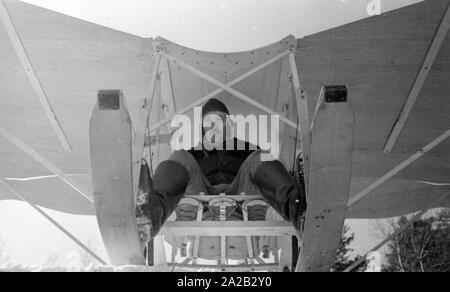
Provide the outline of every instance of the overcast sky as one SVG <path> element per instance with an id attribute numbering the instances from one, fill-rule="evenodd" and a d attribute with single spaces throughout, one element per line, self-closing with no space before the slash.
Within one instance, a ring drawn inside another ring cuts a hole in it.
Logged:
<path id="1" fill-rule="evenodd" d="M 144 37 L 152 37 L 161 36 L 178 43 L 195 49 L 220 52 L 249 50 L 275 42 L 290 34 L 301 37 L 368 17 L 367 6 L 373 0 L 153 0 L 29 0 L 24 1 L 92 22 Z M 48 256 L 58 255 L 62 257 L 69 251 L 76 249 L 73 243 L 42 219 L 30 208 L 23 203 L 15 202 L 0 202 L 0 237 L 7 245 L 9 255 L 14 262 L 35 265 L 46 263 Z M 55 212 L 51 212 L 61 223 L 102 255 L 104 251 L 100 238 L 95 218 L 91 217 L 72 216 Z M 352 222 L 353 230 L 357 234 L 355 247 L 357 252 L 363 252 L 375 244 L 377 240 L 367 230 L 371 225 L 366 221 Z M 420 0 L 380 0 L 382 12 L 418 2 Z"/>
<path id="2" fill-rule="evenodd" d="M 27 0 L 23 2 L 31 3 L 83 19 L 143 37 L 152 37 L 161 36 L 186 46 L 200 50 L 227 52 L 232 51 L 251 50 L 277 41 L 291 34 L 300 37 L 368 17 L 367 7 L 371 3 L 380 3 L 381 11 L 384 12 L 417 2 L 421 0 L 63 0 Z"/>

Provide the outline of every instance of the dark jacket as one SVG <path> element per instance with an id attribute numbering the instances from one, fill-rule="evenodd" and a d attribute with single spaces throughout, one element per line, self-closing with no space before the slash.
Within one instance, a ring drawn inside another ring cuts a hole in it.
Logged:
<path id="1" fill-rule="evenodd" d="M 227 150 L 225 144 L 223 150 L 215 150 L 211 151 L 190 149 L 189 153 L 191 153 L 199 165 L 208 180 L 212 186 L 223 184 L 231 184 L 238 173 L 240 168 L 243 163 L 255 150 L 250 149 L 259 149 L 255 146 L 251 147 L 252 144 L 234 139 L 234 150 Z M 246 150 L 237 150 L 239 149 L 244 149 Z M 237 147 L 241 145 L 241 148 Z"/>

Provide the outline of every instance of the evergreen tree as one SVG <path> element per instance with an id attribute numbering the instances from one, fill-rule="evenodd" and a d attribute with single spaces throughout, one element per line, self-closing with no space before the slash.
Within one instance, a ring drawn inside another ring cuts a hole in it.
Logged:
<path id="1" fill-rule="evenodd" d="M 344 226 L 342 238 L 338 250 L 338 254 L 336 262 L 332 268 L 332 272 L 342 272 L 351 265 L 360 259 L 360 257 L 356 257 L 355 259 L 351 259 L 350 253 L 354 251 L 350 247 L 351 243 L 353 242 L 355 238 L 354 234 L 348 234 L 350 229 L 348 226 Z M 367 267 L 367 263 L 364 262 L 356 268 L 353 272 L 364 272 Z"/>

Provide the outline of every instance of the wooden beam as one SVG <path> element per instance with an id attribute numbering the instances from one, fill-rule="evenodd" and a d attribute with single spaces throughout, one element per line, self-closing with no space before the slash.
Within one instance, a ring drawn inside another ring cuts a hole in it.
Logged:
<path id="1" fill-rule="evenodd" d="M 386 143 L 384 150 L 385 153 L 390 153 L 393 149 L 409 117 L 427 78 L 431 70 L 437 56 L 450 28 L 450 3 L 435 35 L 426 57 L 421 68 L 398 119 L 397 120 L 389 137 Z"/>
<path id="2" fill-rule="evenodd" d="M 12 45 L 29 80 L 34 91 L 37 96 L 42 107 L 61 145 L 65 151 L 69 152 L 72 150 L 69 142 L 56 116 L 45 91 L 32 65 L 28 55 L 16 29 L 11 19 L 5 4 L 4 0 L 0 0 L 0 19 L 3 25 Z"/>
<path id="3" fill-rule="evenodd" d="M 201 105 L 210 99 L 223 92 L 228 91 L 224 88 L 230 89 L 234 92 L 238 92 L 231 88 L 231 87 L 237 84 L 258 72 L 275 62 L 279 60 L 288 55 L 292 51 L 286 51 L 265 62 L 246 73 L 242 75 L 238 78 L 231 82 L 226 85 L 216 80 L 204 73 L 194 68 L 186 63 L 164 53 L 159 52 L 168 59 L 175 62 L 179 63 L 180 65 L 187 66 L 189 71 L 193 70 L 197 73 L 193 73 L 202 78 L 208 78 L 209 80 L 205 79 L 205 80 L 209 81 L 212 79 L 215 83 L 219 83 L 221 88 L 207 95 L 195 102 L 176 113 L 176 115 L 183 114 L 191 110 L 195 107 Z M 171 121 L 174 117 L 169 117 L 152 126 L 150 131 L 152 132 L 163 126 Z M 247 97 L 252 103 L 256 103 L 258 108 L 260 106 L 266 109 L 262 111 L 268 110 L 278 115 L 278 114 Z M 291 120 L 283 119 L 289 121 L 294 128 L 298 128 Z M 196 74 L 199 73 L 200 75 Z"/>
<path id="4" fill-rule="evenodd" d="M 152 111 L 154 100 L 155 93 L 157 86 L 157 78 L 161 62 L 161 57 L 157 54 L 153 59 L 153 66 L 152 77 L 150 85 L 150 96 L 149 103 L 145 99 L 142 106 L 139 110 L 139 117 L 138 124 L 135 126 L 136 130 L 136 134 L 133 140 L 133 191 L 136 199 L 137 198 L 139 179 L 140 170 L 144 153 L 145 145 L 145 140 L 149 124 L 150 115 Z"/>
<path id="5" fill-rule="evenodd" d="M 400 164 L 378 180 L 368 187 L 350 199 L 348 204 L 348 208 L 350 208 L 363 198 L 378 188 L 391 179 L 401 171 L 416 161 L 429 152 L 449 137 L 450 137 L 450 129 L 412 156 Z"/>
<path id="6" fill-rule="evenodd" d="M 248 195 L 250 196 L 244 195 L 240 195 L 238 196 L 228 196 L 225 198 L 230 199 L 231 199 L 237 202 L 251 201 L 256 200 L 264 200 L 263 196 L 253 195 L 254 196 Z M 188 198 L 207 203 L 213 200 L 222 198 L 225 196 L 219 196 L 221 195 L 215 196 L 203 196 L 199 195 L 201 196 L 187 196 L 184 198 Z"/>
<path id="7" fill-rule="evenodd" d="M 268 222 L 264 221 L 260 222 L 256 221 L 246 222 L 238 222 L 228 221 L 224 222 L 216 221 L 212 221 L 208 222 L 167 222 L 163 227 L 159 235 L 170 236 L 190 236 L 197 235 L 207 237 L 234 236 L 242 236 L 244 237 L 248 235 L 253 236 L 293 236 L 297 234 L 292 224 L 285 222 Z"/>
<path id="8" fill-rule="evenodd" d="M 316 118 L 319 111 L 321 105 L 323 104 L 325 96 L 325 87 L 322 87 L 320 93 L 319 92 L 319 97 L 317 101 L 315 111 L 312 117 L 311 122 L 310 128 L 310 132 L 312 132 L 314 127 L 314 122 Z"/>
<path id="9" fill-rule="evenodd" d="M 0 177 L 0 184 L 10 191 L 10 193 L 20 200 L 26 203 L 30 206 L 37 212 L 68 237 L 76 244 L 85 251 L 102 265 L 107 265 L 106 261 L 105 261 L 89 248 L 85 245 L 66 229 L 63 227 L 50 216 L 40 208 L 26 199 L 26 198 L 21 195 L 11 187 L 2 179 Z"/>
<path id="10" fill-rule="evenodd" d="M 80 186 L 70 177 L 60 169 L 44 157 L 31 147 L 29 146 L 19 139 L 13 136 L 4 129 L 0 127 L 0 136 L 2 136 L 6 139 L 11 143 L 15 145 L 24 152 L 26 153 L 62 180 L 76 191 L 89 202 L 93 204 L 93 195 Z"/>
<path id="11" fill-rule="evenodd" d="M 220 262 L 222 265 L 226 265 L 228 264 L 227 257 L 227 247 L 226 242 L 227 244 L 227 239 L 226 235 L 222 233 L 221 237 L 220 235 L 221 247 L 221 258 Z M 219 204 L 220 206 L 220 221 L 224 223 L 225 223 L 227 219 L 226 216 L 226 207 L 224 202 L 223 202 Z"/>
<path id="12" fill-rule="evenodd" d="M 226 241 L 226 236 L 222 235 L 220 236 L 221 248 L 221 259 L 220 261 L 222 265 L 227 265 L 227 261 L 226 254 L 227 250 Z"/>
<path id="13" fill-rule="evenodd" d="M 158 72 L 158 74 L 154 98 L 156 98 L 156 117 L 158 121 L 161 120 L 163 107 L 162 106 L 161 85 L 162 85 L 160 72 Z M 156 143 L 158 144 L 154 145 L 154 149 L 151 149 L 151 153 L 152 165 L 157 166 L 161 162 L 160 159 L 160 155 L 161 143 Z M 159 128 L 156 132 L 156 136 L 157 140 L 160 140 L 161 134 L 161 128 Z"/>
<path id="14" fill-rule="evenodd" d="M 196 235 L 194 240 L 193 257 L 194 261 L 196 261 L 198 257 L 199 253 L 200 240 L 200 236 Z M 203 218 L 203 206 L 202 204 L 198 204 L 197 217 L 197 222 L 202 222 Z"/>
<path id="15" fill-rule="evenodd" d="M 372 252 L 378 251 L 380 249 L 399 235 L 405 231 L 414 223 L 422 218 L 422 216 L 426 214 L 429 210 L 435 207 L 439 203 L 445 199 L 450 196 L 450 192 L 448 192 L 438 198 L 431 204 L 425 208 L 406 223 L 373 248 L 357 261 L 345 270 L 344 272 L 351 272 L 366 260 L 368 255 Z"/>
<path id="16" fill-rule="evenodd" d="M 167 98 L 167 100 L 163 99 L 165 103 L 169 106 L 169 110 L 168 113 L 172 115 L 177 111 L 176 101 L 174 91 L 173 85 L 173 81 L 169 60 L 165 59 L 164 60 L 162 65 L 162 69 L 160 70 L 161 78 L 163 86 L 162 87 L 164 92 L 163 97 Z"/>
<path id="17" fill-rule="evenodd" d="M 247 234 L 246 238 L 248 253 L 249 260 L 254 258 L 254 254 L 252 242 L 252 237 L 248 235 Z M 245 204 L 242 208 L 243 218 L 245 222 L 249 222 L 249 218 L 247 208 L 247 204 Z"/>
<path id="18" fill-rule="evenodd" d="M 159 74 L 160 74 L 160 92 L 162 103 L 162 112 L 163 116 L 157 120 L 158 122 L 169 117 L 174 115 L 176 113 L 177 109 L 174 91 L 171 72 L 170 65 L 168 60 L 164 58 L 161 62 L 162 62 Z M 157 139 L 163 142 L 158 144 L 170 144 L 172 136 L 172 129 L 170 125 L 165 127 L 165 129 L 161 134 L 158 128 L 157 132 L 159 133 L 159 138 Z"/>
<path id="19" fill-rule="evenodd" d="M 200 265 L 194 264 L 196 265 L 182 264 L 174 264 L 175 268 L 174 271 L 177 272 L 184 272 L 182 271 L 191 272 L 197 270 L 215 271 L 220 272 L 256 272 L 260 271 L 279 272 L 283 272 L 283 267 L 281 267 L 277 264 L 250 265 L 221 266 L 219 265 Z M 173 264 L 168 264 L 171 265 Z"/>
<path id="20" fill-rule="evenodd" d="M 301 145 L 303 154 L 304 166 L 305 182 L 306 190 L 308 191 L 310 171 L 311 138 L 310 125 L 309 115 L 308 108 L 308 101 L 306 92 L 302 89 L 298 72 L 298 68 L 295 57 L 295 53 L 291 53 L 289 56 L 290 63 L 293 80 L 294 89 L 297 102 L 297 106 L 298 116 L 300 126 L 301 138 Z"/>
<path id="21" fill-rule="evenodd" d="M 167 259 L 165 247 L 164 242 L 164 238 L 161 236 L 156 236 L 154 239 L 154 266 L 159 267 L 167 267 L 167 272 L 168 270 Z"/>

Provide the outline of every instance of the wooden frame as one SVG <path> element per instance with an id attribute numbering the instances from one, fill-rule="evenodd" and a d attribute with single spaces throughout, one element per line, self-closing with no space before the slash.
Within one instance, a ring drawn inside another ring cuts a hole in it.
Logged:
<path id="1" fill-rule="evenodd" d="M 196 235 L 194 241 L 195 239 L 194 244 L 193 255 L 194 261 L 196 261 L 198 257 L 199 253 L 200 237 L 201 236 Z M 201 222 L 203 218 L 203 207 L 200 203 L 200 205 L 197 212 L 197 222 Z"/>
<path id="2" fill-rule="evenodd" d="M 251 236 L 246 236 L 246 240 L 248 252 L 248 256 L 250 260 L 254 259 L 254 253 L 252 240 Z M 243 204 L 242 209 L 243 216 L 244 222 L 249 222 L 248 209 L 249 204 L 253 203 L 251 202 L 256 202 L 256 200 L 254 201 L 247 201 Z M 264 201 L 263 200 L 264 204 L 268 204 Z"/>
<path id="3" fill-rule="evenodd" d="M 180 201 L 179 206 L 184 205 L 189 205 L 196 206 L 197 208 L 197 213 L 196 222 L 202 222 L 203 218 L 203 213 L 204 209 L 202 203 L 198 200 L 186 197 Z M 200 241 L 200 237 L 199 235 L 195 235 L 193 246 L 193 252 L 192 257 L 194 264 L 198 260 Z M 181 222 L 179 221 L 174 221 L 177 222 Z"/>
<path id="4" fill-rule="evenodd" d="M 283 267 L 281 267 L 277 264 L 266 264 L 268 263 L 253 265 L 233 265 L 229 266 L 213 265 L 200 265 L 196 264 L 192 265 L 188 264 L 177 264 L 169 263 L 169 265 L 173 265 L 175 271 L 181 270 L 182 271 L 190 271 L 194 268 L 199 269 L 211 270 L 223 272 L 247 272 L 251 271 L 252 272 L 265 271 L 274 272 L 272 271 L 282 272 Z"/>
<path id="5" fill-rule="evenodd" d="M 183 114 L 202 104 L 211 98 L 225 91 L 269 114 L 280 116 L 280 120 L 297 131 L 301 130 L 302 138 L 302 146 L 307 166 L 309 161 L 310 143 L 309 139 L 310 133 L 310 126 L 306 93 L 301 87 L 294 53 L 294 49 L 288 49 L 237 78 L 227 84 L 220 82 L 190 65 L 166 53 L 162 44 L 159 42 L 154 47 L 156 54 L 165 60 L 174 62 L 203 79 L 219 87 L 220 88 L 216 90 L 174 114 Z M 288 65 L 291 71 L 294 94 L 297 103 L 297 107 L 299 123 L 297 124 L 286 118 L 274 111 L 232 88 L 231 87 L 265 68 L 271 64 L 288 56 Z M 221 263 L 226 265 L 226 236 L 232 236 L 240 233 L 246 236 L 250 259 L 254 257 L 251 242 L 251 235 L 284 236 L 292 236 L 298 234 L 291 225 L 292 224 L 283 222 L 279 223 L 274 223 L 277 230 L 274 229 L 265 231 L 260 229 L 268 226 L 267 221 L 260 224 L 246 220 L 244 224 L 240 221 L 238 224 L 231 222 L 215 222 L 210 224 L 210 222 L 174 222 L 166 223 L 160 234 L 175 236 L 196 234 L 196 239 L 194 245 L 194 254 L 193 259 L 195 264 L 198 253 L 197 243 L 200 236 L 213 236 L 215 231 L 221 239 Z M 262 196 L 233 196 L 232 199 L 236 201 L 263 200 Z M 156 131 L 161 127 L 170 122 L 173 117 L 169 117 L 150 127 L 150 132 Z M 189 196 L 188 198 L 206 202 L 222 197 L 220 196 Z"/>
<path id="6" fill-rule="evenodd" d="M 292 45 L 281 50 L 278 55 L 266 61 L 227 84 L 221 82 L 181 60 L 167 53 L 165 45 L 162 41 L 157 41 L 153 46 L 155 52 L 168 63 L 169 60 L 188 70 L 197 76 L 219 87 L 220 88 L 194 102 L 188 106 L 150 127 L 150 132 L 159 131 L 160 128 L 170 122 L 173 116 L 185 113 L 200 105 L 224 91 L 228 92 L 247 103 L 269 114 L 279 116 L 280 120 L 292 128 L 297 132 L 301 131 L 302 141 L 302 148 L 305 164 L 305 175 L 306 185 L 308 185 L 310 141 L 310 125 L 308 111 L 307 96 L 305 91 L 301 87 L 294 53 L 297 46 Z M 295 101 L 297 104 L 298 124 L 285 117 L 238 91 L 231 87 L 265 68 L 271 64 L 288 56 L 288 61 L 287 65 L 291 74 L 291 79 L 293 84 Z M 169 77 L 170 83 L 172 82 L 170 74 L 170 65 L 169 67 Z M 293 155 L 296 155 L 298 149 L 295 149 Z M 172 98 L 173 96 L 173 87 L 172 89 Z"/>
<path id="7" fill-rule="evenodd" d="M 150 127 L 150 132 L 153 132 L 159 128 L 169 123 L 173 118 L 173 116 L 178 115 L 184 114 L 193 109 L 197 106 L 201 105 L 210 99 L 216 96 L 224 91 L 223 89 L 218 89 L 206 95 L 190 105 L 178 111 L 172 116 L 165 119 Z M 267 67 L 277 61 L 281 59 L 290 53 L 288 50 L 263 63 L 232 81 L 232 82 L 227 83 L 227 86 L 230 87 L 235 85 Z M 158 53 L 161 51 L 157 51 Z"/>
<path id="8" fill-rule="evenodd" d="M 205 80 L 215 85 L 225 91 L 255 107 L 267 113 L 267 114 L 280 116 L 280 120 L 291 127 L 298 131 L 297 124 L 282 116 L 278 113 L 263 105 L 242 93 L 208 75 L 208 74 L 204 73 L 192 66 L 181 60 L 160 51 L 159 54 L 164 57 L 178 64 L 184 68 Z"/>
<path id="9" fill-rule="evenodd" d="M 162 228 L 166 230 L 160 232 L 160 236 L 169 236 L 173 237 L 190 236 L 195 235 L 193 246 L 193 252 L 192 257 L 188 258 L 181 264 L 176 264 L 178 267 L 181 266 L 193 268 L 198 268 L 205 267 L 212 268 L 216 267 L 227 268 L 229 267 L 234 268 L 238 267 L 242 268 L 247 267 L 254 267 L 256 268 L 268 266 L 261 258 L 254 255 L 251 238 L 251 234 L 246 236 L 248 252 L 247 264 L 236 266 L 228 266 L 226 238 L 232 235 L 222 230 L 218 231 L 220 235 L 220 258 L 218 266 L 202 265 L 197 264 L 199 253 L 199 245 L 201 237 L 216 237 L 212 233 L 207 230 L 202 231 L 205 235 L 200 234 L 195 227 L 187 226 L 191 222 L 181 221 L 175 221 L 170 223 L 166 223 Z M 232 204 L 236 204 L 243 201 L 242 209 L 244 220 L 244 224 L 251 222 L 256 223 L 251 227 L 267 221 L 258 222 L 256 221 L 248 221 L 247 205 L 258 202 L 267 206 L 267 202 L 258 196 L 251 196 L 258 199 L 248 200 L 248 196 L 243 195 L 239 196 L 242 200 L 235 200 L 233 196 L 227 196 L 224 194 L 217 196 L 206 196 L 201 194 L 198 196 L 187 196 L 181 200 L 180 205 L 189 204 L 194 205 L 199 202 L 214 204 L 214 201 L 220 202 L 223 199 Z M 220 204 L 220 210 L 221 214 L 220 221 L 212 221 L 218 223 L 223 226 L 234 225 L 230 227 L 235 230 L 247 228 L 235 220 L 233 225 L 222 216 L 226 213 L 225 205 Z M 209 228 L 208 225 L 211 221 L 203 222 L 203 204 L 198 204 L 196 227 L 197 226 Z M 279 267 L 279 263 L 275 255 L 275 264 L 272 265 Z M 195 199 L 197 197 L 205 199 L 203 201 Z M 172 262 L 175 262 L 174 255 L 172 253 Z M 180 235 L 180 229 L 183 229 L 182 233 L 186 235 Z M 241 232 L 246 234 L 246 231 Z M 289 226 L 287 223 L 285 226 Z"/>
<path id="10" fill-rule="evenodd" d="M 286 222 L 248 221 L 250 222 L 235 221 L 237 222 L 230 221 L 222 222 L 218 221 L 200 222 L 196 222 L 166 222 L 160 232 L 160 235 L 169 236 L 192 236 L 193 234 L 205 237 L 236 236 L 296 236 L 297 234 L 291 223 Z"/>
<path id="11" fill-rule="evenodd" d="M 261 196 L 257 195 L 247 195 L 249 196 L 244 195 L 241 195 L 237 196 L 230 196 L 226 197 L 229 198 L 237 202 L 241 202 L 255 200 L 263 200 L 265 199 Z M 185 197 L 206 203 L 207 203 L 213 200 L 223 198 L 223 196 L 203 196 L 199 195 L 201 196 L 187 196 Z"/>

